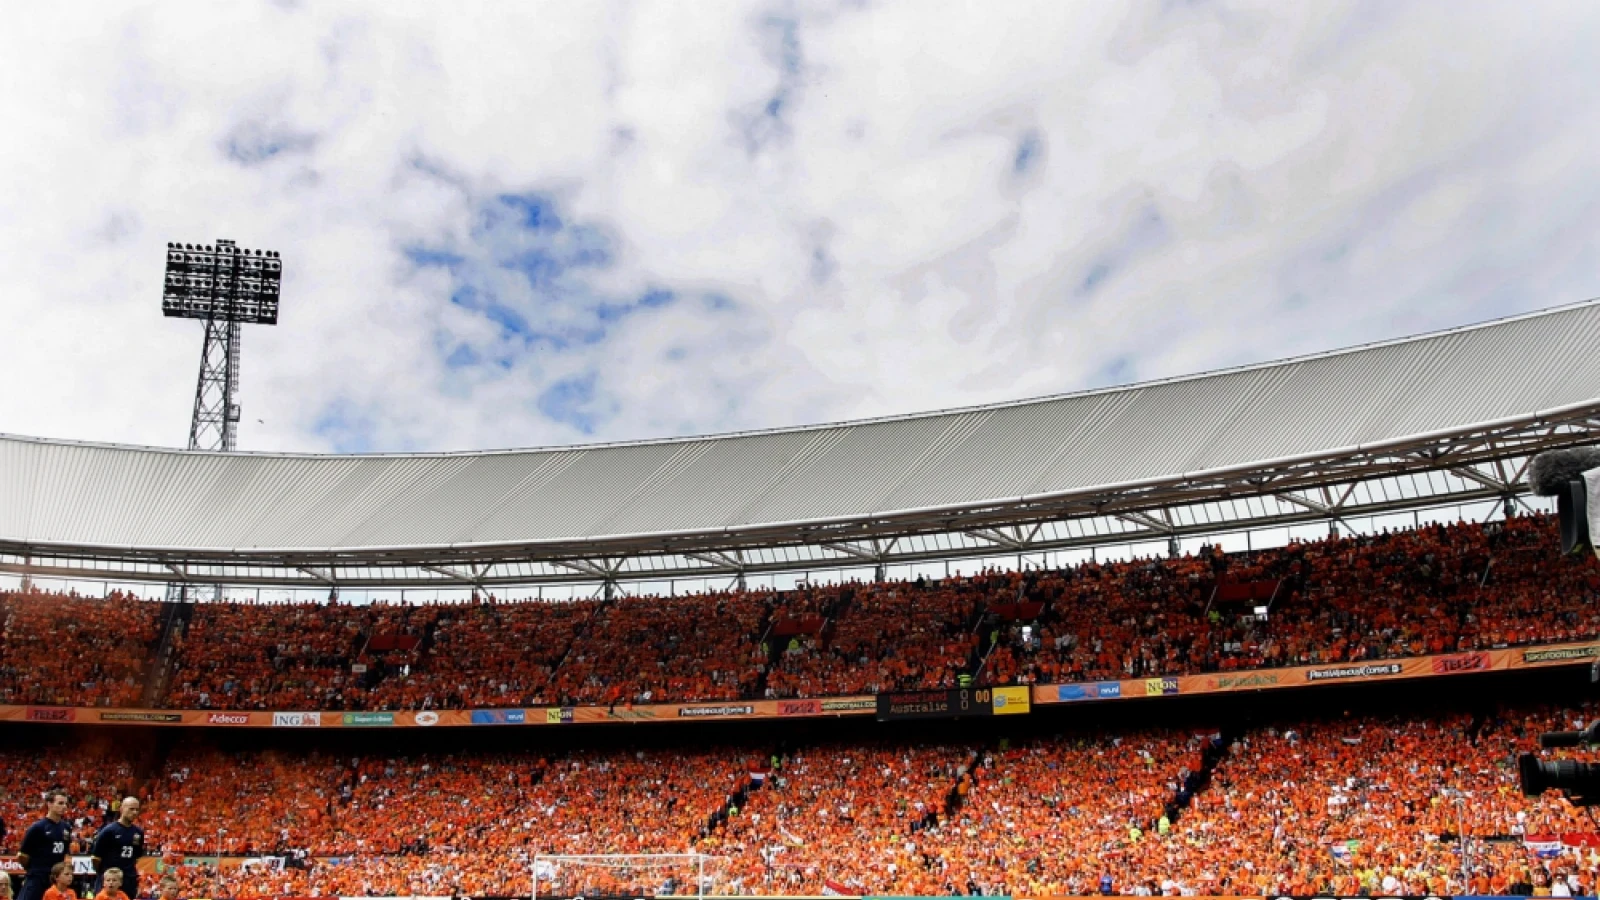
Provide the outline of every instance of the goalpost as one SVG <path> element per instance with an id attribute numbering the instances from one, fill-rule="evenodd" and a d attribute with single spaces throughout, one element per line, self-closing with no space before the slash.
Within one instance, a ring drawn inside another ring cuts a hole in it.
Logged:
<path id="1" fill-rule="evenodd" d="M 698 853 L 618 854 L 596 854 L 570 855 L 536 853 L 532 859 L 532 899 L 628 897 L 666 895 L 661 889 L 671 880 L 671 896 L 703 898 L 715 893 L 710 881 L 716 877 L 716 866 L 723 858 Z"/>

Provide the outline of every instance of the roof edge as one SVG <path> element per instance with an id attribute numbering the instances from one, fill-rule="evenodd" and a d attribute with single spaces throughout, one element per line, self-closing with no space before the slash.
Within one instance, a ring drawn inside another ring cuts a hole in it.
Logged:
<path id="1" fill-rule="evenodd" d="M 1151 387 L 1197 381 L 1265 369 L 1276 368 L 1481 330 L 1600 305 L 1598 297 L 1435 331 L 1365 343 L 1315 353 L 1133 383 L 998 402 L 832 422 L 704 434 L 650 438 L 637 440 L 518 448 L 413 452 L 325 453 L 281 451 L 238 451 L 190 450 L 172 447 L 40 437 L 0 432 L 0 440 L 44 445 L 188 455 L 296 459 L 375 459 L 398 458 L 423 459 L 526 454 L 544 454 L 734 439 L 773 434 L 793 434 L 982 412 L 1080 398 L 1138 391 Z"/>
<path id="2" fill-rule="evenodd" d="M 732 537 L 773 530 L 804 530 L 855 525 L 869 519 L 909 519 L 919 516 L 963 513 L 992 506 L 1006 506 L 1065 500 L 1110 492 L 1153 488 L 1200 479 L 1314 462 L 1358 454 L 1380 452 L 1412 444 L 1454 438 L 1480 431 L 1539 425 L 1588 410 L 1600 413 L 1600 399 L 1592 399 L 1536 412 L 1385 440 L 1189 472 L 1178 472 L 1132 481 L 1082 486 L 1063 491 L 994 498 L 941 506 L 906 508 L 851 515 L 680 530 L 550 538 L 521 542 L 466 542 L 443 544 L 325 547 L 204 548 L 169 546 L 134 546 L 93 543 L 32 542 L 26 539 L 5 539 L 5 543 L 30 546 L 44 553 L 102 552 L 200 557 L 229 556 L 243 560 L 274 556 L 382 556 L 401 553 L 431 553 L 521 551 L 575 544 L 599 545 L 597 552 L 607 552 L 604 546 L 643 541 L 689 540 L 711 536 Z"/>

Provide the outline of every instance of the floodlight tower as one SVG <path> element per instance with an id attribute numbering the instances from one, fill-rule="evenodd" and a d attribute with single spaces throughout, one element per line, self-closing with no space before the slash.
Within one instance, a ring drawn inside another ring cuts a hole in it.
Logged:
<path id="1" fill-rule="evenodd" d="M 204 321 L 204 337 L 188 445 L 188 450 L 235 450 L 240 408 L 237 402 L 241 324 L 276 325 L 281 277 L 281 260 L 276 252 L 238 248 L 232 240 L 217 240 L 215 247 L 168 243 L 163 308 L 165 317 L 195 319 Z"/>
<path id="2" fill-rule="evenodd" d="M 235 451 L 240 409 L 237 400 L 240 352 L 240 327 L 245 324 L 276 325 L 282 262 L 277 252 L 240 249 L 230 240 L 217 240 L 215 247 L 168 243 L 162 311 L 166 317 L 196 319 L 204 322 L 203 344 L 187 449 Z M 221 597 L 221 586 L 174 583 L 168 585 L 167 600 L 181 603 L 210 601 Z"/>

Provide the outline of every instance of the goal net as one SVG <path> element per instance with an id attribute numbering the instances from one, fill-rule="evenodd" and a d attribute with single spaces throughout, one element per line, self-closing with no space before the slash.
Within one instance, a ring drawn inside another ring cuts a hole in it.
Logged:
<path id="1" fill-rule="evenodd" d="M 534 855 L 532 862 L 532 900 L 604 900 L 653 897 L 704 897 L 729 893 L 725 878 L 726 859 L 703 854 L 668 854 Z"/>

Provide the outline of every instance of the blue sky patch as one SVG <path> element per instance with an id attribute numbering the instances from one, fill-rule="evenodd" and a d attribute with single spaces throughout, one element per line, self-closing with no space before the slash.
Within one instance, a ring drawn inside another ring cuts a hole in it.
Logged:
<path id="1" fill-rule="evenodd" d="M 374 423 L 371 417 L 358 409 L 349 400 L 339 399 L 326 404 L 312 426 L 313 433 L 326 439 L 335 453 L 366 453 L 374 450 L 371 440 L 374 429 Z"/>
<path id="2" fill-rule="evenodd" d="M 245 166 L 259 165 L 285 153 L 303 152 L 310 149 L 316 141 L 312 135 L 272 128 L 256 123 L 248 123 L 234 130 L 222 141 L 222 151 L 231 160 Z"/>
<path id="3" fill-rule="evenodd" d="M 552 421 L 567 425 L 586 435 L 592 435 L 596 427 L 609 417 L 597 409 L 597 374 L 591 371 L 580 376 L 569 377 L 556 382 L 542 392 L 535 403 L 539 412 Z"/>
<path id="4" fill-rule="evenodd" d="M 537 194 L 503 194 L 496 198 L 498 203 L 519 216 L 522 227 L 534 230 L 559 230 L 562 226 L 562 221 L 554 212 L 552 202 L 547 198 Z"/>
<path id="5" fill-rule="evenodd" d="M 1080 293 L 1085 295 L 1091 293 L 1107 280 L 1114 270 L 1111 261 L 1107 259 L 1101 259 L 1093 264 L 1085 275 L 1079 289 Z"/>
<path id="6" fill-rule="evenodd" d="M 760 27 L 760 38 L 764 44 L 764 54 L 778 72 L 778 83 L 769 96 L 753 111 L 744 113 L 741 129 L 747 151 L 754 155 L 771 143 L 780 141 L 789 135 L 791 127 L 788 116 L 801 82 L 804 66 L 804 56 L 797 20 L 774 16 L 764 20 Z"/>
<path id="7" fill-rule="evenodd" d="M 472 228 L 464 239 L 410 245 L 400 252 L 414 268 L 448 275 L 448 299 L 457 317 L 463 312 L 494 327 L 490 329 L 441 326 L 433 349 L 446 371 L 460 376 L 483 370 L 495 378 L 526 378 L 538 414 L 588 435 L 616 413 L 605 405 L 600 369 L 543 384 L 542 372 L 573 369 L 559 362 L 592 351 L 629 319 L 671 306 L 681 299 L 676 292 L 656 285 L 627 295 L 599 287 L 593 278 L 615 264 L 614 243 L 604 229 L 563 216 L 556 200 L 538 193 L 501 193 L 485 199 L 473 212 Z M 731 299 L 714 295 L 705 300 L 711 310 L 734 308 Z"/>
<path id="8" fill-rule="evenodd" d="M 478 352 L 466 344 L 458 344 L 446 359 L 446 365 L 450 368 L 455 369 L 472 367 L 481 364 L 482 359 Z"/>
<path id="9" fill-rule="evenodd" d="M 403 253 L 412 264 L 419 267 L 437 267 L 450 269 L 460 265 L 465 259 L 458 254 L 418 247 L 407 248 Z"/>
<path id="10" fill-rule="evenodd" d="M 1013 161 L 1013 172 L 1019 175 L 1028 171 L 1037 160 L 1042 149 L 1042 141 L 1037 131 L 1030 131 L 1019 140 Z"/>
<path id="11" fill-rule="evenodd" d="M 1104 387 L 1128 384 L 1134 381 L 1136 371 L 1134 359 L 1130 356 L 1124 355 L 1115 358 L 1095 371 L 1090 380 L 1091 387 Z"/>
<path id="12" fill-rule="evenodd" d="M 1155 205 L 1146 205 L 1132 216 L 1122 230 L 1120 237 L 1110 246 L 1101 251 L 1088 265 L 1078 290 L 1079 296 L 1089 296 L 1125 267 L 1143 255 L 1172 241 L 1171 230 Z"/>

